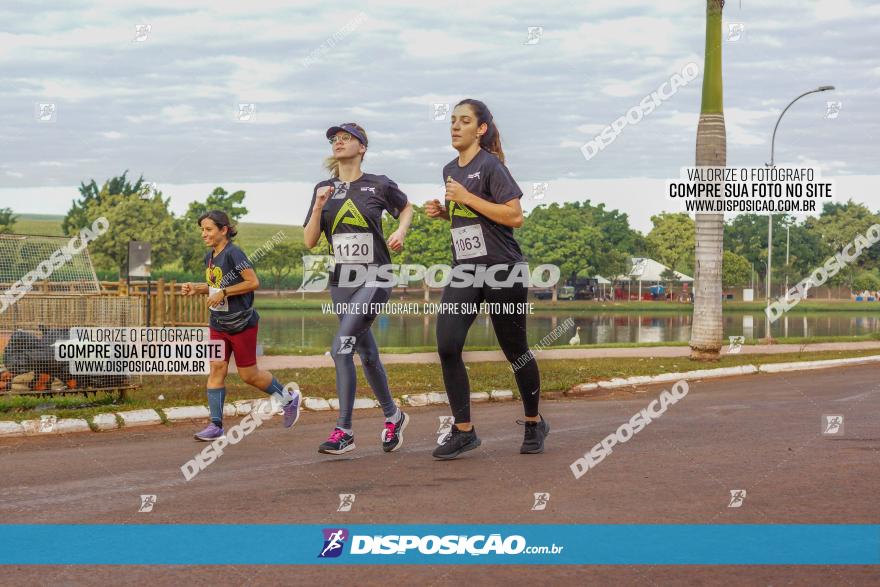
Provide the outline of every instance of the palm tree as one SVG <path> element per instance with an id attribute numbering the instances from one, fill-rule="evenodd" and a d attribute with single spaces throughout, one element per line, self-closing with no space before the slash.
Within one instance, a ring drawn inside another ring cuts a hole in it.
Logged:
<path id="1" fill-rule="evenodd" d="M 695 213 L 696 242 L 693 323 L 690 344 L 692 360 L 718 360 L 722 341 L 722 273 L 723 213 Z M 696 137 L 696 166 L 722 167 L 726 165 L 726 137 L 723 110 L 722 58 L 722 18 L 723 0 L 707 0 L 705 55 L 701 110 Z"/>

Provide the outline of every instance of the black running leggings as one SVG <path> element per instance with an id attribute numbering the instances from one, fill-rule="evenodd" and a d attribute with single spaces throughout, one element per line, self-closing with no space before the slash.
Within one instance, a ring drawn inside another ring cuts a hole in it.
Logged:
<path id="1" fill-rule="evenodd" d="M 455 422 L 470 422 L 470 385 L 462 354 L 467 334 L 478 313 L 473 312 L 461 313 L 461 304 L 478 305 L 484 301 L 488 304 L 510 304 L 521 311 L 505 314 L 503 305 L 500 312 L 490 312 L 493 327 L 505 357 L 511 364 L 527 418 L 537 416 L 540 392 L 540 376 L 537 363 L 529 348 L 526 333 L 526 314 L 523 307 L 527 302 L 528 287 L 520 283 L 507 287 L 495 289 L 488 285 L 477 287 L 453 287 L 451 283 L 444 288 L 440 303 L 457 304 L 458 312 L 454 313 L 446 311 L 439 313 L 436 335 L 444 382 Z M 499 271 L 496 277 L 498 281 L 506 281 L 511 265 L 504 271 Z"/>

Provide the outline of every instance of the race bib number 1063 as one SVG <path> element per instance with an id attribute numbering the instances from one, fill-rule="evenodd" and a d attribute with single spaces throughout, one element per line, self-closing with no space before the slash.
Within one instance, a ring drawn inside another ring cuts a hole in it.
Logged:
<path id="1" fill-rule="evenodd" d="M 452 229 L 452 236 L 456 259 L 460 260 L 487 255 L 486 245 L 481 225 L 475 224 L 466 226 Z"/>

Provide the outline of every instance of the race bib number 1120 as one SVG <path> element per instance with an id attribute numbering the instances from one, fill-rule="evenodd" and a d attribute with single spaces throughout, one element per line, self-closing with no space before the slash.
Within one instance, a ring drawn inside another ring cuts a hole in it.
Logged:
<path id="1" fill-rule="evenodd" d="M 373 234 L 368 232 L 363 233 L 337 233 L 332 236 L 334 256 L 336 263 L 372 263 L 374 259 Z"/>

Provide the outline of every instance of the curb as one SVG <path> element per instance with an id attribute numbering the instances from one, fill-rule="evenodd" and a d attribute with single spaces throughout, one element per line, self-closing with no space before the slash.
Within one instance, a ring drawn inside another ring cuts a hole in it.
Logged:
<path id="1" fill-rule="evenodd" d="M 194 405 L 98 414 L 92 417 L 91 422 L 84 419 L 57 419 L 53 416 L 43 416 L 38 420 L 27 420 L 20 422 L 0 421 L 0 438 L 92 431 L 99 432 L 117 429 L 160 424 L 165 420 L 169 422 L 203 420 L 211 416 L 208 407 L 203 405 Z M 269 401 L 264 398 L 245 399 L 224 404 L 224 416 L 244 416 L 256 410 L 268 411 Z M 445 392 L 430 392 L 422 394 L 406 395 L 395 399 L 395 404 L 416 407 L 431 405 L 449 405 L 448 398 Z M 327 411 L 339 409 L 338 398 L 302 397 L 304 411 Z M 493 390 L 489 392 L 471 392 L 471 401 L 477 403 L 493 401 L 510 401 L 514 399 L 513 390 Z M 370 409 L 379 407 L 379 402 L 372 398 L 355 398 L 354 409 Z M 283 412 L 279 407 L 273 415 L 279 415 Z"/>
<path id="2" fill-rule="evenodd" d="M 793 362 L 762 365 L 758 368 L 761 372 L 772 373 L 789 371 L 821 369 L 826 368 L 845 365 L 866 364 L 880 361 L 880 355 L 875 356 L 823 360 L 801 363 Z"/>
<path id="3" fill-rule="evenodd" d="M 187 406 L 183 407 L 171 407 L 162 409 L 168 421 L 181 421 L 195 419 L 201 419 L 210 417 L 210 413 L 207 406 Z M 226 410 L 224 410 L 224 415 L 226 415 Z"/>
<path id="4" fill-rule="evenodd" d="M 668 383 L 683 380 L 693 380 L 726 377 L 759 373 L 774 373 L 790 371 L 812 370 L 857 364 L 866 364 L 880 361 L 880 355 L 873 356 L 798 362 L 778 363 L 759 365 L 744 365 L 712 369 L 703 369 L 680 373 L 668 373 L 651 376 L 635 376 L 627 378 L 615 378 L 608 381 L 602 381 L 580 384 L 576 385 L 563 393 L 567 396 L 584 396 L 597 389 L 609 390 L 624 387 L 651 384 Z"/>
<path id="5" fill-rule="evenodd" d="M 95 415 L 90 422 L 84 419 L 59 419 L 51 415 L 45 415 L 40 418 L 20 422 L 0 421 L 0 438 L 57 434 L 92 431 L 99 432 L 116 429 L 161 424 L 162 417 L 171 422 L 203 419 L 209 417 L 208 407 L 203 405 L 161 408 L 162 415 L 155 409 L 145 409 Z M 758 366 L 752 365 L 697 370 L 681 373 L 667 373 L 651 376 L 636 376 L 579 384 L 561 393 L 567 397 L 585 396 L 598 389 L 607 390 L 630 386 L 676 382 L 680 380 L 693 380 L 726 377 L 759 373 L 773 373 L 821 369 L 849 365 L 866 364 L 880 362 L 880 354 L 865 357 L 767 364 Z M 428 392 L 419 394 L 408 394 L 394 400 L 396 404 L 417 407 L 432 405 L 448 405 L 448 398 L 445 392 Z M 224 416 L 243 416 L 257 409 L 267 412 L 270 404 L 264 397 L 246 400 L 238 400 L 224 406 Z M 511 401 L 515 398 L 512 390 L 492 390 L 488 392 L 471 392 L 471 401 L 477 403 L 492 401 Z M 338 410 L 338 399 L 302 397 L 304 411 L 321 411 Z M 371 409 L 379 406 L 377 400 L 370 398 L 356 398 L 354 409 Z M 280 407 L 274 413 L 282 414 Z"/>
<path id="6" fill-rule="evenodd" d="M 116 413 L 122 420 L 124 427 L 133 427 L 150 425 L 162 423 L 162 419 L 157 411 L 153 409 L 142 409 Z"/>

